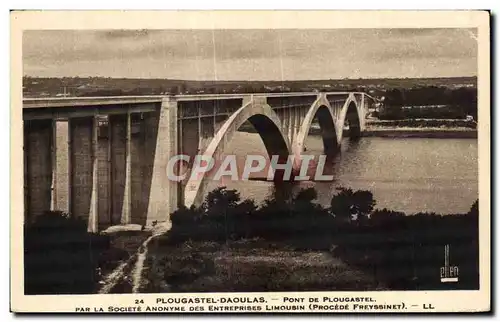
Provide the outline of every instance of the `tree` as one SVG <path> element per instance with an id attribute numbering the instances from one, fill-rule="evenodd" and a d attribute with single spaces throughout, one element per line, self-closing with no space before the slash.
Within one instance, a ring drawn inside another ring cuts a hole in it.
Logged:
<path id="1" fill-rule="evenodd" d="M 335 217 L 347 220 L 355 220 L 363 218 L 367 218 L 372 211 L 376 203 L 377 202 L 373 199 L 373 195 L 370 191 L 360 190 L 354 192 L 351 188 L 336 188 L 340 192 L 332 198 L 330 211 Z"/>
<path id="2" fill-rule="evenodd" d="M 402 223 L 406 216 L 406 214 L 402 212 L 393 211 L 386 208 L 382 209 L 378 209 L 372 212 L 370 218 L 370 222 L 375 226 L 380 226 L 395 225 L 399 223 Z"/>
<path id="3" fill-rule="evenodd" d="M 307 188 L 305 189 L 301 189 L 298 193 L 293 199 L 292 210 L 303 215 L 307 217 L 313 215 L 319 206 L 313 202 L 317 197 L 317 191 L 313 188 Z"/>
<path id="4" fill-rule="evenodd" d="M 248 216 L 258 208 L 252 199 L 241 202 L 240 194 L 235 190 L 227 190 L 226 187 L 219 187 L 208 194 L 202 206 L 204 210 L 203 220 L 211 227 L 214 238 L 218 236 L 224 236 L 226 240 L 233 240 L 248 235 L 249 222 L 247 222 Z"/>
<path id="5" fill-rule="evenodd" d="M 402 91 L 397 88 L 395 88 L 385 93 L 387 94 L 386 95 L 385 104 L 388 105 L 395 107 L 401 107 L 404 103 L 404 97 Z"/>
<path id="6" fill-rule="evenodd" d="M 183 94 L 187 93 L 188 89 L 187 90 L 187 85 L 185 83 L 181 83 L 179 87 L 178 88 L 178 92 L 179 94 Z"/>
<path id="7" fill-rule="evenodd" d="M 354 203 L 358 210 L 361 215 L 365 217 L 369 216 L 369 215 L 373 210 L 376 203 L 376 201 L 374 200 L 372 192 L 365 190 L 359 190 L 354 193 L 353 198 L 354 196 Z"/>
<path id="8" fill-rule="evenodd" d="M 479 212 L 478 198 L 473 204 L 471 207 L 470 211 L 469 209 L 469 214 L 472 215 L 473 215 L 477 216 Z"/>
<path id="9" fill-rule="evenodd" d="M 219 187 L 212 191 L 209 192 L 202 207 L 207 215 L 218 215 L 227 211 L 228 209 L 235 208 L 240 201 L 241 200 L 240 195 L 236 190 L 227 190 L 226 187 Z"/>
<path id="10" fill-rule="evenodd" d="M 308 202 L 310 203 L 317 198 L 317 193 L 315 189 L 313 188 L 308 188 L 304 189 L 301 189 L 297 195 L 295 196 L 294 201 L 299 202 Z"/>

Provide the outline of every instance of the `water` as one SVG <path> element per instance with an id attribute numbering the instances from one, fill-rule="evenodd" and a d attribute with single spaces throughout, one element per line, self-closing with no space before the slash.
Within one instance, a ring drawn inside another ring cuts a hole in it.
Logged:
<path id="1" fill-rule="evenodd" d="M 472 204 L 478 197 L 478 148 L 476 139 L 377 138 L 373 137 L 366 137 L 357 142 L 350 142 L 347 138 L 343 141 L 340 153 L 335 157 L 331 166 L 331 172 L 334 176 L 334 182 L 296 182 L 291 191 L 296 192 L 305 187 L 313 186 L 318 192 L 318 202 L 324 205 L 329 205 L 331 198 L 336 192 L 335 188 L 340 186 L 371 191 L 377 203 L 375 208 L 385 208 L 405 212 L 409 214 L 422 211 L 446 214 L 467 212 Z M 262 181 L 238 181 L 224 180 L 223 184 L 230 189 L 237 189 L 243 198 L 252 198 L 258 203 L 273 195 L 273 183 Z M 265 154 L 265 148 L 258 134 L 238 132 L 225 150 L 225 154 L 235 154 L 241 157 L 250 154 Z M 310 135 L 306 141 L 307 153 L 320 155 L 323 149 L 321 137 Z M 208 189 L 212 189 L 221 183 L 210 182 Z"/>

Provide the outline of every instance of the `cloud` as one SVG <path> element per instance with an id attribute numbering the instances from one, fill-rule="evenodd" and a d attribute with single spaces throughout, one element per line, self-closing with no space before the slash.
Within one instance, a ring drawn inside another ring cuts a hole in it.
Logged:
<path id="1" fill-rule="evenodd" d="M 201 78 L 216 73 L 219 79 L 242 79 L 311 78 L 351 77 L 355 74 L 359 77 L 377 77 L 372 71 L 380 71 L 381 77 L 388 74 L 394 77 L 412 77 L 420 74 L 419 68 L 429 73 L 429 77 L 455 75 L 460 76 L 460 69 L 465 73 L 476 73 L 477 43 L 471 36 L 475 30 L 464 29 L 324 29 L 291 29 L 287 30 L 91 30 L 60 30 L 26 31 L 23 38 L 23 58 L 25 74 L 61 76 L 73 73 L 120 77 L 145 77 L 149 74 L 159 77 Z M 410 70 L 402 67 L 399 71 L 393 66 L 402 66 L 406 61 L 419 62 Z M 467 65 L 450 68 L 450 64 L 442 64 L 447 59 Z M 425 65 L 436 65 L 432 71 Z M 375 69 L 372 64 L 383 64 Z"/>
<path id="2" fill-rule="evenodd" d="M 116 30 L 108 30 L 99 32 L 96 32 L 99 36 L 105 39 L 116 39 L 137 38 L 146 37 L 160 31 L 156 30 L 145 29 L 137 30 L 130 30 L 118 29 Z"/>

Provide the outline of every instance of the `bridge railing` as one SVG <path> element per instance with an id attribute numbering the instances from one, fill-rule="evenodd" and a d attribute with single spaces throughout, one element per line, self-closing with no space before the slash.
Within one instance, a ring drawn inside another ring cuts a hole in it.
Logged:
<path id="1" fill-rule="evenodd" d="M 54 107 L 81 107 L 88 106 L 111 105 L 139 104 L 152 103 L 160 103 L 165 98 L 169 97 L 177 101 L 182 101 L 203 100 L 244 98 L 254 96 L 277 97 L 312 96 L 321 94 L 332 95 L 364 94 L 364 96 L 378 102 L 378 99 L 370 95 L 363 92 L 293 92 L 271 93 L 252 93 L 230 94 L 205 94 L 183 95 L 161 95 L 139 96 L 117 96 L 95 97 L 55 97 L 33 98 L 23 98 L 23 109 Z"/>

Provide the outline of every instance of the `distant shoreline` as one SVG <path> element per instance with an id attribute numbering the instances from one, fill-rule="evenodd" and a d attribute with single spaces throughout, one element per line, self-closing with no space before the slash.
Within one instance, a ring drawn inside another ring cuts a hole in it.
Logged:
<path id="1" fill-rule="evenodd" d="M 397 138 L 477 138 L 477 129 L 451 128 L 369 128 L 362 133 L 362 137 L 374 137 Z"/>
<path id="2" fill-rule="evenodd" d="M 394 138 L 464 138 L 477 139 L 477 130 L 468 128 L 408 128 L 406 127 L 394 128 L 369 127 L 361 133 L 362 137 L 371 137 Z M 309 134 L 314 136 L 320 135 L 320 128 L 311 128 Z M 256 133 L 255 129 L 245 128 L 240 128 L 240 132 Z M 349 135 L 347 130 L 344 134 L 345 137 Z"/>

